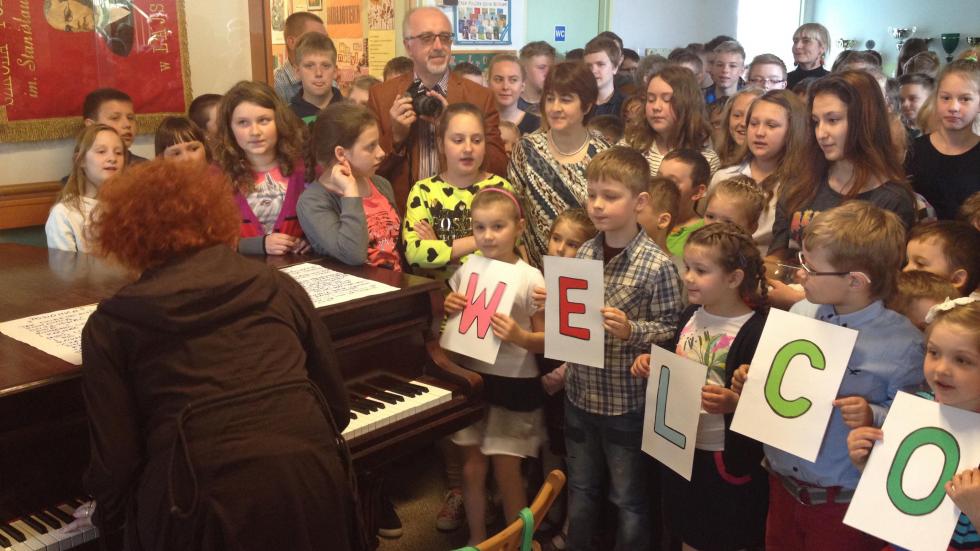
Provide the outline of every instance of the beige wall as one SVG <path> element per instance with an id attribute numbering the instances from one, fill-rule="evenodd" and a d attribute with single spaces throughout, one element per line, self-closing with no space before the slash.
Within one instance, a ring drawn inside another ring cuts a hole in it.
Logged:
<path id="1" fill-rule="evenodd" d="M 192 91 L 194 95 L 205 93 L 221 93 L 239 80 L 251 78 L 251 66 L 249 42 L 247 2 L 240 0 L 189 0 L 185 2 Z M 7 185 L 58 180 L 69 172 L 72 140 L 59 140 L 18 144 L 0 144 L 0 186 Z M 132 150 L 145 157 L 153 157 L 152 135 L 140 135 L 136 141 Z"/>

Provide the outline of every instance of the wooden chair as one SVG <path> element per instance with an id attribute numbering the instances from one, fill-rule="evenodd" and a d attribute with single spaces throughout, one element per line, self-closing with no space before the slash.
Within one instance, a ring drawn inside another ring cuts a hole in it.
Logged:
<path id="1" fill-rule="evenodd" d="M 529 507 L 533 516 L 534 530 L 538 528 L 553 503 L 566 483 L 566 475 L 561 471 L 556 469 L 550 472 L 534 500 Z M 519 517 L 500 532 L 484 541 L 475 547 L 480 551 L 521 551 L 521 541 L 525 522 Z M 535 551 L 540 551 L 541 547 L 538 542 L 534 541 L 531 548 Z"/>

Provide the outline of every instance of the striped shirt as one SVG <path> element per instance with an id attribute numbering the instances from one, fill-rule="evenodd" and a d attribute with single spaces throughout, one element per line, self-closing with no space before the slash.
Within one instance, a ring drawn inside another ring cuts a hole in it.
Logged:
<path id="1" fill-rule="evenodd" d="M 296 95 L 300 94 L 302 90 L 302 83 L 293 65 L 287 60 L 282 65 L 276 69 L 273 76 L 274 84 L 274 88 L 278 96 L 288 105 Z"/>
<path id="2" fill-rule="evenodd" d="M 673 339 L 682 306 L 678 274 L 672 260 L 640 229 L 627 246 L 604 266 L 605 305 L 622 310 L 627 316 L 631 329 L 630 337 L 625 341 L 606 333 L 604 347 L 604 369 L 567 362 L 566 390 L 569 400 L 577 407 L 594 414 L 616 416 L 644 408 L 646 379 L 632 376 L 629 369 L 637 356 L 650 351 L 651 344 L 666 345 Z M 578 258 L 603 259 L 604 232 L 584 244 L 577 253 Z"/>

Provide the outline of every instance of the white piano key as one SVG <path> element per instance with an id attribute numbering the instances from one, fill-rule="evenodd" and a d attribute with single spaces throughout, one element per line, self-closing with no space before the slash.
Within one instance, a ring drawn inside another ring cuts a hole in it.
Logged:
<path id="1" fill-rule="evenodd" d="M 11 526 L 18 530 L 25 535 L 27 539 L 22 544 L 32 551 L 49 551 L 49 546 L 47 542 L 43 541 L 39 538 L 37 533 L 21 520 L 18 520 L 7 523 Z"/>

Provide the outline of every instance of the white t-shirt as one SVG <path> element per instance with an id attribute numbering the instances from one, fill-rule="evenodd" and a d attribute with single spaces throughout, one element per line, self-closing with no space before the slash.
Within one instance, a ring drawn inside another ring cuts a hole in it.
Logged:
<path id="1" fill-rule="evenodd" d="M 537 377 L 539 373 L 533 354 L 513 343 L 502 341 L 495 364 L 490 364 L 465 356 L 459 355 L 460 361 L 464 366 L 477 372 L 506 377 L 525 378 Z M 510 315 L 523 329 L 530 330 L 530 318 L 537 310 L 532 298 L 533 287 L 545 287 L 543 273 L 519 259 L 515 265 L 519 272 L 514 303 Z M 451 287 L 455 292 L 460 288 L 461 270 L 457 270 L 449 281 Z"/>
<path id="2" fill-rule="evenodd" d="M 768 250 L 773 238 L 772 230 L 775 219 L 775 214 L 777 203 L 778 193 L 773 193 L 766 208 L 762 212 L 758 220 L 758 229 L 751 235 L 763 258 L 768 254 Z M 720 182 L 737 175 L 752 177 L 749 160 L 739 164 L 723 168 L 714 174 L 709 185 L 709 192 Z M 778 185 L 775 190 L 778 192 Z"/>
<path id="3" fill-rule="evenodd" d="M 92 211 L 98 203 L 96 198 L 81 197 L 80 206 L 81 210 L 74 209 L 62 202 L 58 202 L 52 207 L 45 225 L 46 240 L 48 248 L 74 252 L 89 252 L 91 248 L 86 236 L 85 231 Z"/>
<path id="4" fill-rule="evenodd" d="M 751 318 L 753 312 L 731 318 L 712 315 L 701 308 L 694 313 L 682 330 L 677 345 L 676 353 L 708 367 L 706 384 L 724 385 L 728 350 L 742 326 Z M 722 414 L 708 414 L 702 410 L 699 421 L 696 448 L 708 451 L 724 451 L 724 419 Z"/>

